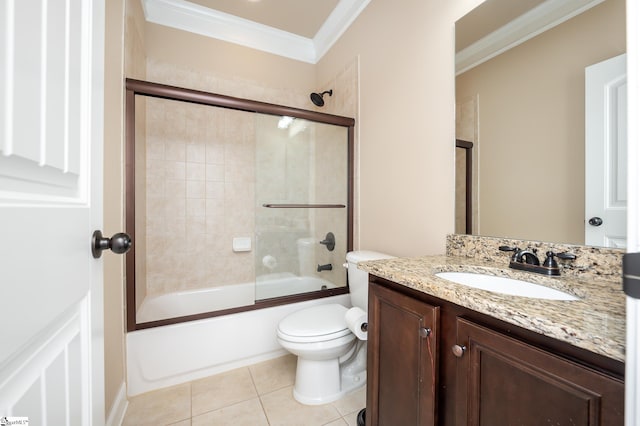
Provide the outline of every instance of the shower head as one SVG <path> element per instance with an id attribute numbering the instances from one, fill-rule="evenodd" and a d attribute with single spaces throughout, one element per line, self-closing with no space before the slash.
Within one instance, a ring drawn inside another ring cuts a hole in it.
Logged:
<path id="1" fill-rule="evenodd" d="M 329 94 L 329 96 L 332 96 L 332 90 L 328 90 L 321 93 L 311 93 L 310 98 L 313 103 L 317 106 L 320 107 L 324 106 L 324 102 L 323 97 L 325 94 Z"/>

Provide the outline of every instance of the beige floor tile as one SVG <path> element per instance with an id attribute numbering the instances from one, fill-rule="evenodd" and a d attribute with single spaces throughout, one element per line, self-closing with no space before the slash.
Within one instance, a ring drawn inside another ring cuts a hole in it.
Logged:
<path id="1" fill-rule="evenodd" d="M 329 423 L 323 426 L 348 426 L 345 420 L 341 418 Z"/>
<path id="2" fill-rule="evenodd" d="M 225 407 L 244 401 L 255 398 L 258 396 L 248 368 L 242 368 L 235 370 L 192 382 L 192 415 L 194 416 Z"/>
<path id="3" fill-rule="evenodd" d="M 349 426 L 357 426 L 357 416 L 360 410 L 358 410 L 343 416 L 343 418 Z"/>
<path id="4" fill-rule="evenodd" d="M 261 396 L 260 398 L 268 419 L 270 426 L 319 426 L 324 425 L 340 418 L 341 417 L 336 408 L 331 404 L 313 406 L 300 404 L 292 398 L 292 386 L 290 386 Z"/>
<path id="5" fill-rule="evenodd" d="M 123 423 L 123 426 L 166 425 L 191 418 L 191 393 L 189 384 L 184 384 L 167 388 L 133 397 L 130 399 Z"/>
<path id="6" fill-rule="evenodd" d="M 333 403 L 333 404 L 342 416 L 353 412 L 358 411 L 366 406 L 366 386 L 364 386 L 359 389 L 345 396 L 339 400 Z"/>
<path id="7" fill-rule="evenodd" d="M 223 426 L 227 425 L 240 426 L 269 426 L 259 399 L 256 398 L 246 401 L 194 417 L 192 420 L 192 426 L 212 426 L 219 425 Z"/>
<path id="8" fill-rule="evenodd" d="M 191 419 L 187 419 L 189 420 L 184 420 L 176 423 L 172 423 L 169 425 L 167 426 L 191 426 L 192 424 L 192 423 Z"/>
<path id="9" fill-rule="evenodd" d="M 278 358 L 250 366 L 249 368 L 255 384 L 258 394 L 262 395 L 294 384 L 297 357 L 293 355 L 287 355 Z"/>

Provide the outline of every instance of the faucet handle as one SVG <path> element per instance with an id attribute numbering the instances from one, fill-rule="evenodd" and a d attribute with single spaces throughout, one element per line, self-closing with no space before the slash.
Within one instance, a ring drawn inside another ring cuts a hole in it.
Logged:
<path id="1" fill-rule="evenodd" d="M 546 258 L 543 264 L 544 267 L 557 268 L 558 264 L 554 258 L 554 256 L 561 259 L 566 260 L 574 260 L 578 257 L 574 254 L 566 252 L 559 253 L 555 253 L 551 251 L 546 251 Z"/>
<path id="2" fill-rule="evenodd" d="M 543 264 L 543 267 L 550 268 L 558 268 L 558 266 L 557 261 L 553 257 L 557 255 L 555 253 L 551 251 L 547 251 L 546 254 L 546 258 Z"/>
<path id="3" fill-rule="evenodd" d="M 563 253 L 557 253 L 556 256 L 561 259 L 566 260 L 574 260 L 578 257 L 574 254 L 566 252 L 561 252 Z"/>
<path id="4" fill-rule="evenodd" d="M 499 246 L 499 250 L 502 251 L 509 252 L 513 252 L 513 254 L 511 257 L 511 261 L 515 261 L 515 259 L 520 250 L 518 247 L 503 246 Z"/>

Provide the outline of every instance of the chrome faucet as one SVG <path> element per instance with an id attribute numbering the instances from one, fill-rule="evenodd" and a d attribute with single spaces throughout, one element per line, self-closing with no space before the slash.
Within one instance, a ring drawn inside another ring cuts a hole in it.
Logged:
<path id="1" fill-rule="evenodd" d="M 560 275 L 560 268 L 554 258 L 555 257 L 566 260 L 572 260 L 576 259 L 576 255 L 569 253 L 555 253 L 551 251 L 546 252 L 546 258 L 542 266 L 538 257 L 536 248 L 529 248 L 522 250 L 517 247 L 500 246 L 498 250 L 503 251 L 514 252 L 510 260 L 509 267 L 515 269 L 521 270 L 552 276 Z"/>

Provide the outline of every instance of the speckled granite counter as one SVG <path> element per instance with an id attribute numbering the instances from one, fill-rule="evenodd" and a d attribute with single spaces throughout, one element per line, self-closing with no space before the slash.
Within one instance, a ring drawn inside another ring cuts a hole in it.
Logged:
<path id="1" fill-rule="evenodd" d="M 456 304 L 591 351 L 624 362 L 625 350 L 625 298 L 619 279 L 608 277 L 578 277 L 568 274 L 561 277 L 551 277 L 509 269 L 508 258 L 503 256 L 500 262 L 479 258 L 463 256 L 428 256 L 415 258 L 397 258 L 359 263 L 359 268 L 378 276 Z M 545 300 L 506 295 L 475 289 L 440 278 L 433 274 L 446 271 L 480 272 L 500 276 L 505 276 L 540 284 L 570 293 L 581 299 L 577 301 L 563 301 Z"/>

